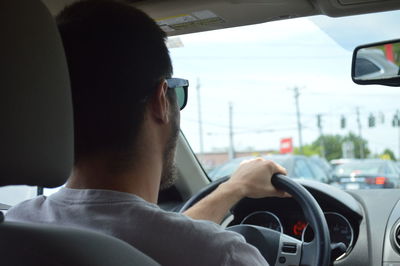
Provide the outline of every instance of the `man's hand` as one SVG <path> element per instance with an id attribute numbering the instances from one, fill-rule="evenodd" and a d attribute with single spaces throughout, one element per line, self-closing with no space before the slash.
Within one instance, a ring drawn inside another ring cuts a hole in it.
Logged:
<path id="1" fill-rule="evenodd" d="M 217 223 L 221 223 L 222 219 L 233 206 L 244 197 L 256 198 L 271 197 L 287 197 L 289 194 L 275 189 L 271 183 L 271 178 L 275 173 L 287 174 L 286 170 L 279 165 L 271 161 L 268 161 L 262 158 L 258 158 L 242 162 L 237 171 L 233 174 L 229 180 L 222 184 L 213 192 L 186 211 L 185 215 L 195 219 L 209 220 Z"/>
<path id="2" fill-rule="evenodd" d="M 271 179 L 273 175 L 277 173 L 287 175 L 286 169 L 272 161 L 266 160 L 262 158 L 255 158 L 257 159 L 247 160 L 242 162 L 239 167 L 227 182 L 222 185 L 241 188 L 242 197 L 256 198 L 271 197 L 286 197 L 290 195 L 282 191 L 276 190 L 274 186 L 271 183 Z"/>

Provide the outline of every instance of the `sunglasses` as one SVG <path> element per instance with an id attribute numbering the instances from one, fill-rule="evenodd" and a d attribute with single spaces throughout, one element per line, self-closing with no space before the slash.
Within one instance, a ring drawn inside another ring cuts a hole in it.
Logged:
<path id="1" fill-rule="evenodd" d="M 176 78 L 169 78 L 171 79 L 166 79 L 168 86 L 169 89 L 173 89 L 175 92 L 178 105 L 181 111 L 187 104 L 188 93 L 189 81 L 184 79 Z"/>

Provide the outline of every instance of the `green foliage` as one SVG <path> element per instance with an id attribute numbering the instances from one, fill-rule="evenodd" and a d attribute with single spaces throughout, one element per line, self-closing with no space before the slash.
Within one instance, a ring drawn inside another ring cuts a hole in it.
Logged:
<path id="1" fill-rule="evenodd" d="M 380 156 L 381 158 L 385 158 L 385 159 L 387 158 L 394 161 L 396 160 L 396 158 L 393 151 L 389 149 L 385 149 L 381 155 Z"/>
<path id="2" fill-rule="evenodd" d="M 364 158 L 367 158 L 370 153 L 370 151 L 368 148 L 368 142 L 364 139 L 362 139 L 358 136 L 351 132 L 346 136 L 344 137 L 343 141 L 350 141 L 354 143 L 354 146 L 355 158 L 361 158 L 360 150 L 360 146 L 363 145 L 364 149 Z"/>
<path id="3" fill-rule="evenodd" d="M 294 154 L 300 154 L 308 156 L 319 155 L 321 154 L 320 149 L 320 147 L 316 147 L 312 145 L 306 145 L 304 146 L 303 147 L 303 153 L 300 153 L 300 151 L 298 147 L 295 147 L 294 150 Z"/>
<path id="4" fill-rule="evenodd" d="M 343 137 L 339 135 L 325 135 L 321 137 L 320 137 L 312 143 L 312 145 L 317 147 L 321 147 L 323 141 L 325 149 L 325 156 L 328 161 L 335 159 L 341 158 L 342 156 L 342 149 Z"/>
<path id="5" fill-rule="evenodd" d="M 354 143 L 354 153 L 356 158 L 361 158 L 360 153 L 360 145 L 364 145 L 364 157 L 366 157 L 371 153 L 367 146 L 368 142 L 364 139 L 362 139 L 353 133 L 350 132 L 347 136 L 333 135 L 325 135 L 316 139 L 315 141 L 310 144 L 303 146 L 303 155 L 309 156 L 316 155 L 321 155 L 321 147 L 323 142 L 325 150 L 325 157 L 328 161 L 336 159 L 342 158 L 342 146 L 343 142 L 350 141 Z M 299 148 L 295 147 L 294 152 L 296 154 L 300 154 Z"/>

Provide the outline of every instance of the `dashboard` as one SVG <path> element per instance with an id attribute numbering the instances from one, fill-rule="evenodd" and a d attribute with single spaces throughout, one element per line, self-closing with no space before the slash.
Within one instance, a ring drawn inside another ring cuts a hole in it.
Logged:
<path id="1" fill-rule="evenodd" d="M 304 217 L 301 217 L 301 214 L 295 215 L 280 215 L 279 217 L 273 213 L 268 211 L 256 211 L 245 217 L 241 222 L 241 224 L 247 224 L 260 226 L 280 232 L 306 242 L 311 242 L 314 238 L 314 234 L 313 230 Z M 337 247 L 334 251 L 334 259 L 337 260 L 343 257 L 349 253 L 352 247 L 354 238 L 354 228 L 346 217 L 336 212 L 324 212 L 330 234 L 331 243 Z"/>
<path id="2" fill-rule="evenodd" d="M 309 180 L 298 180 L 313 196 L 319 204 L 327 219 L 332 244 L 342 243 L 346 246 L 342 249 L 336 249 L 332 255 L 334 266 L 400 266 L 400 189 L 370 189 L 345 191 L 333 186 Z M 227 227 L 244 223 L 254 224 L 276 230 L 280 230 L 284 233 L 300 240 L 309 241 L 313 237 L 307 226 L 307 220 L 299 204 L 293 198 L 270 198 L 254 199 L 244 198 L 230 210 L 232 215 L 227 216 L 221 225 Z M 173 208 L 180 209 L 182 202 L 178 207 Z"/>
<path id="3" fill-rule="evenodd" d="M 324 184 L 307 180 L 298 180 L 313 195 L 321 207 L 326 218 L 330 234 L 331 244 L 334 248 L 332 254 L 333 265 L 369 265 L 400 266 L 400 191 L 395 189 L 384 189 L 368 190 L 346 191 Z M 312 228 L 308 226 L 307 220 L 299 204 L 293 198 L 264 198 L 262 199 L 245 199 L 240 202 L 231 210 L 233 217 L 228 225 L 245 224 L 251 224 L 266 227 L 283 233 L 309 243 L 313 238 Z"/>

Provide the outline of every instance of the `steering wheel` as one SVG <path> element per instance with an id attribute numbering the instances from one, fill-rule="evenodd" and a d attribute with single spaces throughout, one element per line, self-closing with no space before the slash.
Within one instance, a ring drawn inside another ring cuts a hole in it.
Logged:
<path id="1" fill-rule="evenodd" d="M 271 229 L 258 226 L 245 224 L 235 225 L 226 229 L 232 231 L 242 234 L 247 242 L 258 248 L 261 253 L 270 265 L 293 265 L 326 266 L 330 265 L 331 249 L 329 231 L 325 217 L 319 205 L 312 195 L 301 185 L 286 176 L 279 174 L 275 174 L 271 180 L 272 184 L 278 189 L 288 192 L 299 204 L 302 208 L 303 212 L 314 232 L 314 240 L 308 243 Z M 181 209 L 180 212 L 184 212 L 196 203 L 216 189 L 219 185 L 230 178 L 226 177 L 217 180 L 211 183 L 189 199 Z"/>

